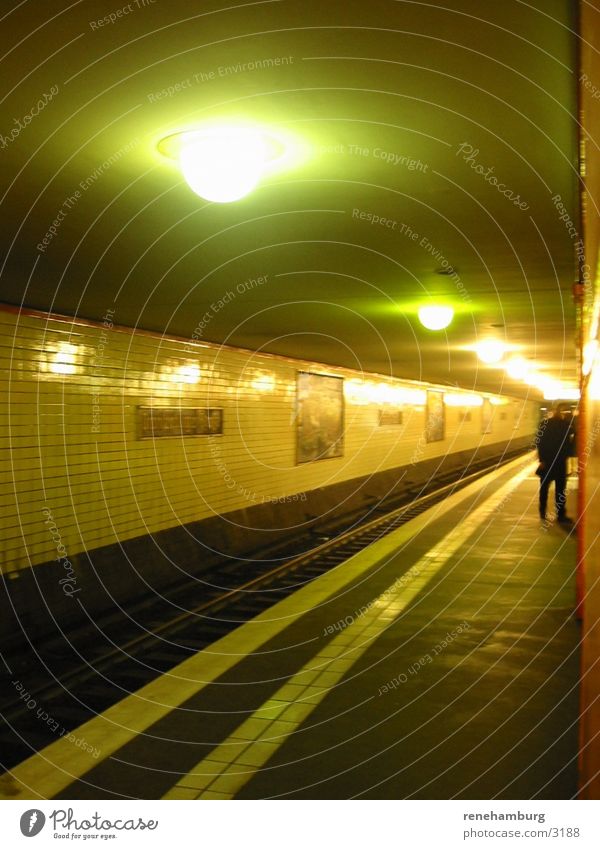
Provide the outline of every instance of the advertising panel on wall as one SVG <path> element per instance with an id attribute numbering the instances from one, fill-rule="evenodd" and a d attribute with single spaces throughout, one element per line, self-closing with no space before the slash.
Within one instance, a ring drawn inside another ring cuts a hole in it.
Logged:
<path id="1" fill-rule="evenodd" d="M 318 460 L 341 457 L 343 453 L 344 410 L 343 403 L 343 378 L 306 372 L 297 372 L 297 449 L 296 458 L 298 464 Z"/>
<path id="2" fill-rule="evenodd" d="M 220 435 L 223 431 L 223 410 L 219 408 L 206 408 L 138 406 L 138 438 L 142 439 L 206 435 Z"/>
<path id="3" fill-rule="evenodd" d="M 425 430 L 427 443 L 444 440 L 445 431 L 445 410 L 442 392 L 427 390 L 426 423 Z"/>

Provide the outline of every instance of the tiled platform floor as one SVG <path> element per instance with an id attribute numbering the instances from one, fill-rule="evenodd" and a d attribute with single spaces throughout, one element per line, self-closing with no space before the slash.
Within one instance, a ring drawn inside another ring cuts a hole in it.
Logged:
<path id="1" fill-rule="evenodd" d="M 542 526 L 537 515 L 535 465 L 520 460 L 453 496 L 329 574 L 317 580 L 164 677 L 80 729 L 83 738 L 102 747 L 101 760 L 93 761 L 62 740 L 0 780 L 4 798 L 374 798 L 571 798 L 577 793 L 578 654 L 579 626 L 574 617 L 574 534 L 550 520 Z"/>

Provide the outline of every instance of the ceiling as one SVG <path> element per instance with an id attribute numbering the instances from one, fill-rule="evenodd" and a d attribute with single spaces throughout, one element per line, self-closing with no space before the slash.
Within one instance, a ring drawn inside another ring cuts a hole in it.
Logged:
<path id="1" fill-rule="evenodd" d="M 19 3 L 1 19 L 5 45 L 1 63 L 3 107 L 0 123 L 2 219 L 1 301 L 98 320 L 112 308 L 115 323 L 189 337 L 206 315 L 201 339 L 406 377 L 516 394 L 524 391 L 498 368 L 482 367 L 466 346 L 495 334 L 554 377 L 574 380 L 574 238 L 552 199 L 559 194 L 567 214 L 577 226 L 577 163 L 574 1 L 454 0 L 438 4 L 403 0 L 269 0 L 263 2 L 156 0 Z M 161 136 L 221 120 L 255 123 L 284 138 L 293 156 L 243 201 L 211 205 L 191 192 L 174 165 L 156 151 Z M 428 332 L 417 322 L 416 307 L 436 295 L 451 301 L 458 312 L 448 331 Z M 237 284 L 259 276 L 267 279 L 239 294 Z M 490 181 L 494 175 L 505 188 L 505 195 Z M 26 122 L 41 97 L 45 105 Z M 451 266 L 456 275 L 437 273 Z"/>

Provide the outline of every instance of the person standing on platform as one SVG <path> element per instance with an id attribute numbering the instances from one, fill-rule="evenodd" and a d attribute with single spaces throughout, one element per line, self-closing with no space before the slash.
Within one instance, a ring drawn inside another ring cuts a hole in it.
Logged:
<path id="1" fill-rule="evenodd" d="M 569 456 L 567 463 L 567 475 L 578 475 L 578 455 L 577 450 L 578 440 L 577 436 L 578 416 L 578 411 L 575 411 L 570 414 L 570 426 L 572 435 Z"/>
<path id="2" fill-rule="evenodd" d="M 540 476 L 539 509 L 541 519 L 545 520 L 550 483 L 554 480 L 555 488 L 555 502 L 558 522 L 571 524 L 572 520 L 566 515 L 566 496 L 567 460 L 571 452 L 573 435 L 570 420 L 570 410 L 569 405 L 559 403 L 554 406 L 552 416 L 543 420 L 539 427 L 536 439 L 538 451 L 539 465 L 536 473 Z"/>

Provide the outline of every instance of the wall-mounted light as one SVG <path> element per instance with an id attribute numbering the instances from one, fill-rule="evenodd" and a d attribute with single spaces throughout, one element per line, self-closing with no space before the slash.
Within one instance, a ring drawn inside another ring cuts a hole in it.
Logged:
<path id="1" fill-rule="evenodd" d="M 59 345 L 59 350 L 53 356 L 48 368 L 52 373 L 59 374 L 74 374 L 76 371 L 76 359 L 77 347 L 73 344 L 61 342 Z"/>
<path id="2" fill-rule="evenodd" d="M 344 393 L 347 400 L 354 405 L 383 405 L 387 404 L 395 406 L 424 406 L 426 402 L 426 391 L 420 389 L 404 386 L 397 386 L 385 383 L 378 383 L 356 379 L 352 379 L 344 381 Z"/>
<path id="3" fill-rule="evenodd" d="M 587 394 L 590 400 L 595 401 L 600 401 L 600 361 L 597 359 L 589 374 L 589 380 L 587 386 Z"/>
<path id="4" fill-rule="evenodd" d="M 283 144 L 263 130 L 251 127 L 224 126 L 174 133 L 162 139 L 158 145 L 159 152 L 170 158 L 178 160 L 184 178 L 193 191 L 206 200 L 218 203 L 229 203 L 245 197 L 256 187 L 268 165 L 283 154 Z"/>
<path id="5" fill-rule="evenodd" d="M 418 316 L 421 323 L 426 329 L 433 330 L 439 330 L 444 329 L 449 326 L 454 316 L 454 310 L 451 306 L 430 304 L 423 306 L 418 309 Z"/>
<path id="6" fill-rule="evenodd" d="M 173 382 L 193 384 L 199 382 L 200 378 L 200 370 L 197 365 L 191 364 L 193 365 L 186 365 L 178 367 L 172 375 L 171 377 Z"/>
<path id="7" fill-rule="evenodd" d="M 425 390 L 406 388 L 399 389 L 400 398 L 399 403 L 416 407 L 424 407 L 427 400 L 427 394 Z"/>
<path id="8" fill-rule="evenodd" d="M 250 383 L 252 389 L 260 393 L 270 392 L 274 391 L 276 383 L 274 375 L 270 373 L 257 371 L 255 376 Z"/>
<path id="9" fill-rule="evenodd" d="M 444 405 L 452 407 L 478 407 L 483 405 L 483 400 L 482 396 L 476 394 L 462 393 L 444 393 Z"/>
<path id="10" fill-rule="evenodd" d="M 585 377 L 590 373 L 595 362 L 599 347 L 597 339 L 592 339 L 585 344 L 583 349 L 582 364 L 582 373 Z"/>

